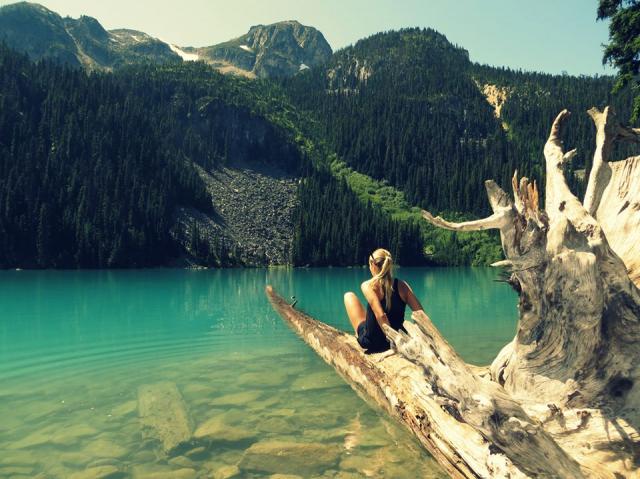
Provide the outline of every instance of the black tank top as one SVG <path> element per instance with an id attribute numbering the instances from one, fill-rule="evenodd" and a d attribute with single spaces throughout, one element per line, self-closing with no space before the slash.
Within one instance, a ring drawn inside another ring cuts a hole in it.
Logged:
<path id="1" fill-rule="evenodd" d="M 365 343 L 368 350 L 373 351 L 383 351 L 389 349 L 390 345 L 380 326 L 369 304 L 367 306 L 364 333 L 361 343 Z M 386 313 L 391 327 L 395 330 L 405 329 L 403 327 L 406 304 L 402 299 L 398 290 L 398 281 L 396 277 L 393 282 L 393 288 L 391 300 L 391 309 L 386 308 L 386 298 L 383 297 L 380 301 L 383 309 Z"/>

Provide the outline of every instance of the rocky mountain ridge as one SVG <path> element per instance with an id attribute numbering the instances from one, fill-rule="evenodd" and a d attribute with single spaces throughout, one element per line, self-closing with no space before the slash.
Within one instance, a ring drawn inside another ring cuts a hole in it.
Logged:
<path id="1" fill-rule="evenodd" d="M 275 77 L 292 76 L 299 72 L 324 63 L 329 60 L 332 54 L 332 50 L 322 34 L 315 28 L 303 25 L 294 20 L 290 20 L 268 25 L 260 25 L 252 26 L 248 33 L 232 40 L 209 47 L 195 49 L 190 47 L 184 51 L 193 54 L 223 71 L 228 70 L 250 77 L 270 78 Z"/>
<path id="2" fill-rule="evenodd" d="M 0 39 L 10 47 L 28 54 L 34 60 L 49 58 L 74 67 L 84 68 L 88 70 L 112 70 L 127 64 L 144 62 L 159 63 L 181 61 L 180 57 L 165 43 L 141 32 L 125 30 L 106 31 L 96 19 L 83 15 L 79 19 L 65 18 L 39 4 L 22 2 L 0 7 Z"/>
<path id="3" fill-rule="evenodd" d="M 77 19 L 62 16 L 37 3 L 22 2 L 0 7 L 0 39 L 12 48 L 27 53 L 34 60 L 49 58 L 76 67 L 92 70 L 113 70 L 125 65 L 135 63 L 163 63 L 189 61 L 204 61 L 223 73 L 231 73 L 253 78 L 258 77 L 262 78 L 291 76 L 300 71 L 326 62 L 332 56 L 332 50 L 320 31 L 292 20 L 273 24 L 252 26 L 247 34 L 223 43 L 206 47 L 181 47 L 161 40 L 139 31 L 128 29 L 117 29 L 108 31 L 94 18 L 85 15 Z"/>

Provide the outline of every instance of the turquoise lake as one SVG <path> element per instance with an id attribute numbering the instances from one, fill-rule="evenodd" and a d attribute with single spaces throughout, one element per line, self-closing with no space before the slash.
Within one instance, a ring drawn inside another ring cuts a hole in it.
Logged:
<path id="1" fill-rule="evenodd" d="M 353 390 L 281 321 L 265 299 L 264 286 L 271 283 L 284 297 L 296 296 L 299 308 L 321 320 L 345 330 L 351 329 L 341 301 L 345 290 L 357 291 L 369 272 L 363 268 L 328 268 L 324 269 L 138 270 L 110 271 L 1 271 L 0 278 L 0 478 L 224 478 L 299 477 L 346 478 L 371 477 L 390 478 L 445 477 L 435 462 L 402 427 L 361 400 Z M 398 268 L 397 276 L 409 282 L 434 323 L 468 362 L 486 365 L 515 334 L 517 295 L 506 285 L 497 281 L 497 271 L 483 268 Z M 156 383 L 179 391 L 192 429 L 201 433 L 191 447 L 166 456 L 157 440 L 144 434 L 139 416 L 139 390 Z"/>

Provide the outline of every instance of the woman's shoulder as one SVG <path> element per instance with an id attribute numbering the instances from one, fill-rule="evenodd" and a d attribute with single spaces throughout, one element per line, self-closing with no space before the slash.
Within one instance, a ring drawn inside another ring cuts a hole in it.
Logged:
<path id="1" fill-rule="evenodd" d="M 396 283 L 398 291 L 399 294 L 403 297 L 410 288 L 407 282 L 398 278 L 396 278 Z"/>
<path id="2" fill-rule="evenodd" d="M 370 279 L 363 281 L 361 284 L 361 289 L 370 288 L 374 287 L 373 286 L 372 279 Z"/>
<path id="3" fill-rule="evenodd" d="M 367 289 L 377 294 L 379 293 L 380 287 L 378 282 L 373 280 L 373 277 L 372 279 L 366 280 L 361 283 L 361 288 L 364 293 Z"/>

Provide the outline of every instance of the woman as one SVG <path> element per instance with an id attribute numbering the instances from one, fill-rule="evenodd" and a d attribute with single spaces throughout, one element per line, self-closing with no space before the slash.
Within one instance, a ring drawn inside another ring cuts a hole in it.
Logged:
<path id="1" fill-rule="evenodd" d="M 379 352 L 387 350 L 390 346 L 382 329 L 383 324 L 389 325 L 396 330 L 403 329 L 405 307 L 407 303 L 413 311 L 422 310 L 422 306 L 407 283 L 392 276 L 393 264 L 391 254 L 386 250 L 381 248 L 374 251 L 369 258 L 369 269 L 373 278 L 362 283 L 361 288 L 368 303 L 366 313 L 356 294 L 348 291 L 344 296 L 345 307 L 351 323 L 354 329 L 360 345 L 369 352 Z"/>

